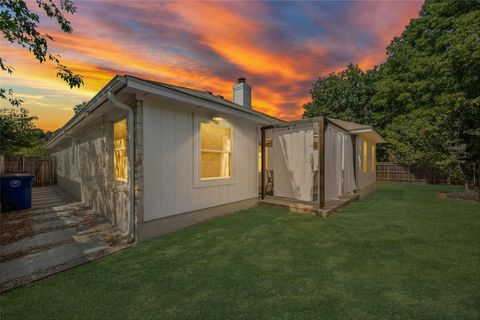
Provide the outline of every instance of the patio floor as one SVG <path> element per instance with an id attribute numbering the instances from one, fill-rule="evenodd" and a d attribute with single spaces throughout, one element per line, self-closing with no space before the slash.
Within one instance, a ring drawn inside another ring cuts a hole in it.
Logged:
<path id="1" fill-rule="evenodd" d="M 101 257 L 128 246 L 121 241 L 121 232 L 113 226 L 103 217 L 80 202 L 75 201 L 56 186 L 32 188 L 32 205 L 31 209 L 1 213 L 0 244 L 0 292 L 14 288 Z"/>
<path id="2" fill-rule="evenodd" d="M 299 201 L 292 199 L 288 199 L 284 198 L 267 196 L 259 202 L 267 205 L 271 205 L 284 208 L 292 212 L 296 212 L 306 214 L 319 216 L 323 217 L 327 217 L 353 201 L 360 199 L 358 194 L 345 193 L 337 199 L 333 200 L 326 200 L 324 208 L 320 209 L 317 204 Z"/>

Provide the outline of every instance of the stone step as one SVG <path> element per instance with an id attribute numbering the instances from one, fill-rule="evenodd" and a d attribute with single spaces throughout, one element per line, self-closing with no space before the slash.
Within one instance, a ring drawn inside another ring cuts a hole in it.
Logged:
<path id="1" fill-rule="evenodd" d="M 38 234 L 30 238 L 26 238 L 16 242 L 1 246 L 1 251 L 2 255 L 7 255 L 22 251 L 27 251 L 33 247 L 44 246 L 49 244 L 53 242 L 57 242 L 64 241 L 69 239 L 73 239 L 72 237 L 79 232 L 79 229 L 64 229 Z"/>
<path id="2" fill-rule="evenodd" d="M 89 255 L 102 250 L 109 246 L 103 241 L 96 238 L 84 243 L 70 243 L 49 249 L 48 250 L 14 259 L 0 264 L 1 278 L 1 286 L 9 282 L 26 277 L 33 278 L 42 277 L 48 274 L 50 269 L 54 269 L 55 267 L 69 263 L 73 266 L 86 262 L 90 260 Z"/>

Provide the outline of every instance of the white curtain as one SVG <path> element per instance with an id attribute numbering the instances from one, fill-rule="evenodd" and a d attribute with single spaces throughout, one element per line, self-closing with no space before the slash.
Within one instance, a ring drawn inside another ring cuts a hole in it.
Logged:
<path id="1" fill-rule="evenodd" d="M 336 199 L 344 193 L 355 191 L 355 184 L 353 164 L 353 151 L 352 140 L 350 134 L 332 125 L 328 125 L 325 134 L 325 200 Z"/>
<path id="2" fill-rule="evenodd" d="M 345 134 L 344 137 L 344 192 L 352 192 L 356 189 L 355 176 L 354 177 L 353 149 L 352 138 L 350 134 Z"/>
<path id="3" fill-rule="evenodd" d="M 230 167 L 231 158 L 230 160 L 231 145 L 231 141 L 230 137 L 226 137 L 224 136 L 222 141 L 223 147 L 222 151 L 227 151 L 221 153 L 221 169 L 220 176 L 223 177 L 227 177 L 231 176 Z"/>
<path id="4" fill-rule="evenodd" d="M 338 198 L 341 193 L 342 165 L 342 147 L 343 133 L 335 128 L 334 126 L 328 125 L 325 134 L 325 198 L 326 200 Z"/>
<path id="5" fill-rule="evenodd" d="M 313 179 L 314 175 L 313 164 L 313 157 L 314 152 L 313 147 L 313 133 L 312 124 L 306 125 L 298 125 L 293 127 L 273 129 L 273 148 L 274 196 L 292 198 L 305 201 L 313 201 Z"/>

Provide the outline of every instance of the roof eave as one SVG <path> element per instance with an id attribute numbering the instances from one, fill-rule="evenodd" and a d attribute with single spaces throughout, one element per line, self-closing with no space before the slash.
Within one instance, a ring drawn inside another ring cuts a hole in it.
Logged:
<path id="1" fill-rule="evenodd" d="M 80 112 L 76 114 L 60 129 L 49 139 L 45 145 L 47 149 L 51 149 L 63 140 L 62 138 L 64 137 L 67 131 L 80 122 L 85 119 L 88 114 L 99 106 L 107 100 L 107 93 L 111 90 L 117 91 L 126 82 L 124 77 L 117 75 L 104 86 L 85 106 Z"/>

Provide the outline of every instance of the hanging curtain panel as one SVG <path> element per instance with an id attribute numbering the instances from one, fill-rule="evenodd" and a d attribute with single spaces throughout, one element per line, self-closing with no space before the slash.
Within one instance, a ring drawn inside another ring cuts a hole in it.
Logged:
<path id="1" fill-rule="evenodd" d="M 341 194 L 342 176 L 342 147 L 343 133 L 335 127 L 328 124 L 325 133 L 325 200 L 336 199 Z"/>
<path id="2" fill-rule="evenodd" d="M 273 157 L 274 191 L 274 196 L 290 198 L 306 201 L 313 201 L 313 186 L 314 168 L 313 170 L 314 156 L 313 129 L 311 124 L 300 125 L 284 128 L 273 129 L 272 137 L 273 139 Z"/>
<path id="3" fill-rule="evenodd" d="M 353 192 L 355 189 L 355 183 L 353 163 L 353 152 L 352 139 L 350 134 L 332 125 L 328 125 L 325 134 L 325 200 L 335 199 L 347 192 Z"/>
<path id="4" fill-rule="evenodd" d="M 352 137 L 350 134 L 345 134 L 344 139 L 344 185 L 343 192 L 353 192 L 356 188 L 354 172 L 353 150 Z"/>

